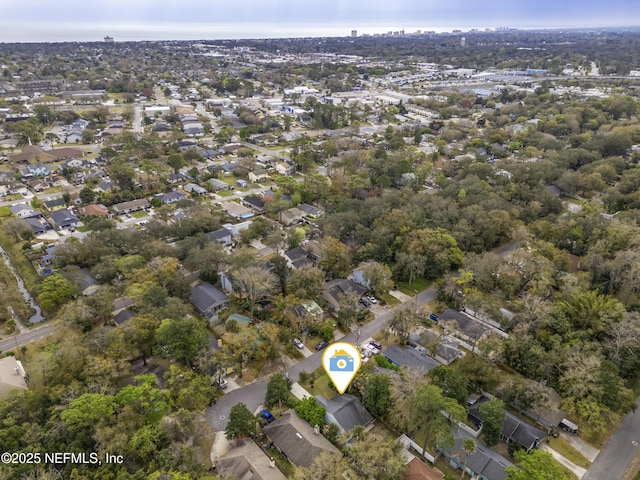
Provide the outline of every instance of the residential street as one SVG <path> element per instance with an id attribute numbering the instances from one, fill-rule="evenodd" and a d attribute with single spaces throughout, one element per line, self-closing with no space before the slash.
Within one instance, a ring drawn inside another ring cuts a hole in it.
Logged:
<path id="1" fill-rule="evenodd" d="M 599 454 L 585 475 L 581 480 L 622 479 L 625 472 L 628 466 L 638 452 L 640 440 L 640 398 L 636 402 L 636 410 L 626 415 L 608 442 L 601 450 Z"/>
<path id="2" fill-rule="evenodd" d="M 15 350 L 16 345 L 21 346 L 25 345 L 31 342 L 47 336 L 54 332 L 51 324 L 46 324 L 42 326 L 6 339 L 1 341 L 0 342 L 0 352 Z"/>
<path id="3" fill-rule="evenodd" d="M 263 379 L 252 383 L 244 387 L 232 391 L 225 395 L 213 406 L 207 409 L 206 414 L 209 424 L 218 431 L 222 430 L 226 427 L 227 419 L 231 408 L 238 403 L 245 403 L 250 411 L 254 411 L 262 404 L 266 391 L 267 380 Z M 301 371 L 310 372 L 321 366 L 322 351 L 314 353 L 287 370 L 289 378 L 297 382 Z M 359 328 L 360 329 L 360 340 L 366 339 L 385 328 L 393 313 L 393 309 Z M 435 287 L 430 287 L 414 297 L 419 305 L 423 305 L 435 299 L 437 293 Z M 349 333 L 338 340 L 350 343 L 356 344 L 356 333 Z M 398 308 L 403 304 L 400 304 L 394 308 Z"/>

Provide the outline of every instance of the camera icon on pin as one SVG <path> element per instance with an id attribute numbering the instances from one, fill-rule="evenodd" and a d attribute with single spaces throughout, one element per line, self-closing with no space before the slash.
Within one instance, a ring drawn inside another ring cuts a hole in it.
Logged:
<path id="1" fill-rule="evenodd" d="M 354 359 L 342 350 L 338 350 L 329 360 L 329 370 L 335 372 L 354 372 Z"/>

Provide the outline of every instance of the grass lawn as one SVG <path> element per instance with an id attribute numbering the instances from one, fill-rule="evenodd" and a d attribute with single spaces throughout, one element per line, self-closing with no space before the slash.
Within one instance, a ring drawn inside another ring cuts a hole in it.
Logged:
<path id="1" fill-rule="evenodd" d="M 28 291 L 32 293 L 35 291 L 40 279 L 32 265 L 22 253 L 21 248 L 24 242 L 15 243 L 13 238 L 10 237 L 3 232 L 0 232 L 0 242 L 10 257 L 13 264 L 18 271 L 19 275 L 23 280 Z"/>
<path id="2" fill-rule="evenodd" d="M 332 398 L 336 395 L 336 391 L 335 391 L 329 387 L 330 380 L 323 368 L 319 367 L 310 374 L 314 380 L 313 381 L 314 388 L 311 388 L 312 382 L 308 379 L 304 382 L 300 382 L 301 386 L 314 395 L 322 395 L 328 400 Z"/>
<path id="3" fill-rule="evenodd" d="M 11 214 L 10 207 L 8 206 L 4 206 L 0 207 L 0 217 L 4 217 L 12 215 Z"/>
<path id="4" fill-rule="evenodd" d="M 135 218 L 140 219 L 148 216 L 147 212 L 143 211 L 136 211 L 131 213 L 131 215 Z"/>
<path id="5" fill-rule="evenodd" d="M 3 199 L 3 201 L 13 201 L 20 200 L 24 199 L 24 198 L 22 194 L 16 193 L 17 194 L 6 195 Z"/>
<path id="6" fill-rule="evenodd" d="M 398 288 L 401 292 L 411 296 L 415 295 L 420 292 L 430 287 L 433 282 L 424 278 L 420 277 L 415 279 L 411 283 L 405 282 L 400 282 L 397 284 Z"/>
<path id="7" fill-rule="evenodd" d="M 222 190 L 215 193 L 218 195 L 222 197 L 228 197 L 233 195 L 234 193 L 234 191 L 228 190 Z"/>
<path id="8" fill-rule="evenodd" d="M 581 467 L 588 469 L 591 464 L 586 458 L 568 443 L 560 437 L 556 438 L 551 437 L 547 437 L 548 443 L 551 448 L 562 455 L 569 460 L 575 464 Z"/>
<path id="9" fill-rule="evenodd" d="M 46 196 L 51 194 L 56 193 L 62 192 L 62 187 L 52 187 L 43 190 L 40 195 L 42 196 Z"/>
<path id="10" fill-rule="evenodd" d="M 377 297 L 382 300 L 383 300 L 385 305 L 392 306 L 392 307 L 400 303 L 398 299 L 387 293 L 383 293 L 385 294 L 378 294 Z"/>
<path id="11" fill-rule="evenodd" d="M 91 231 L 91 228 L 87 225 L 83 225 L 75 229 L 79 232 L 87 232 Z"/>

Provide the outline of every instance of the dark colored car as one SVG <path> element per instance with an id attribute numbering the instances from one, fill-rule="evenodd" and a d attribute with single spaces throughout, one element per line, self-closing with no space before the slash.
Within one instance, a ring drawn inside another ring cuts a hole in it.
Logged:
<path id="1" fill-rule="evenodd" d="M 269 423 L 271 423 L 277 419 L 268 411 L 269 410 L 263 409 L 260 412 L 260 417 L 264 419 Z"/>
<path id="2" fill-rule="evenodd" d="M 319 351 L 325 348 L 329 345 L 329 342 L 325 340 L 316 345 L 315 349 L 318 351 Z"/>
<path id="3" fill-rule="evenodd" d="M 370 343 L 372 345 L 379 350 L 382 350 L 382 346 L 379 342 L 371 340 Z"/>
<path id="4" fill-rule="evenodd" d="M 370 308 L 371 304 L 368 299 L 361 298 L 359 301 L 359 303 L 368 308 L 369 306 Z"/>
<path id="5" fill-rule="evenodd" d="M 429 316 L 429 319 L 435 322 L 438 322 L 439 320 L 439 316 L 437 314 L 433 313 L 432 312 Z"/>

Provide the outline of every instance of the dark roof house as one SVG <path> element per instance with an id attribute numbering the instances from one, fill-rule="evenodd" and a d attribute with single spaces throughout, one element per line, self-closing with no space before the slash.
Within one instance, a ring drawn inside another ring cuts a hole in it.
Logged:
<path id="1" fill-rule="evenodd" d="M 367 290 L 367 288 L 354 282 L 354 281 L 346 279 L 335 279 L 324 284 L 323 289 L 322 296 L 332 305 L 334 309 L 338 310 L 339 308 L 340 296 L 352 293 L 355 293 L 358 297 L 364 294 Z"/>
<path id="2" fill-rule="evenodd" d="M 353 429 L 356 425 L 366 426 L 373 421 L 373 417 L 365 408 L 359 400 L 353 395 L 344 394 L 334 396 L 330 401 L 320 395 L 316 396 L 316 402 L 325 407 L 325 423 L 330 424 L 336 424 L 339 428 L 341 432 L 347 432 Z"/>
<path id="3" fill-rule="evenodd" d="M 74 227 L 80 224 L 80 220 L 68 210 L 65 209 L 51 212 L 50 217 L 55 226 L 59 228 L 63 228 Z"/>
<path id="4" fill-rule="evenodd" d="M 232 448 L 215 462 L 215 470 L 225 478 L 229 476 L 238 480 L 286 480 L 286 478 L 279 469 L 273 466 L 270 459 L 256 444 L 253 440 L 249 439 L 237 446 Z"/>
<path id="5" fill-rule="evenodd" d="M 304 420 L 297 415 L 294 410 L 290 409 L 272 423 L 264 427 L 263 431 L 278 449 L 294 464 L 301 467 L 309 467 L 313 462 L 315 458 L 325 451 L 340 454 L 339 450 L 324 437 L 320 433 L 315 433 L 313 428 Z"/>
<path id="6" fill-rule="evenodd" d="M 200 313 L 208 318 L 213 317 L 217 312 L 226 307 L 229 303 L 229 299 L 225 294 L 209 283 L 204 282 L 194 287 L 191 293 L 191 302 Z"/>
<path id="7" fill-rule="evenodd" d="M 383 354 L 390 362 L 399 367 L 406 366 L 410 369 L 414 369 L 425 373 L 439 365 L 440 363 L 425 354 L 424 355 L 414 348 L 396 345 L 391 345 L 384 350 Z"/>

